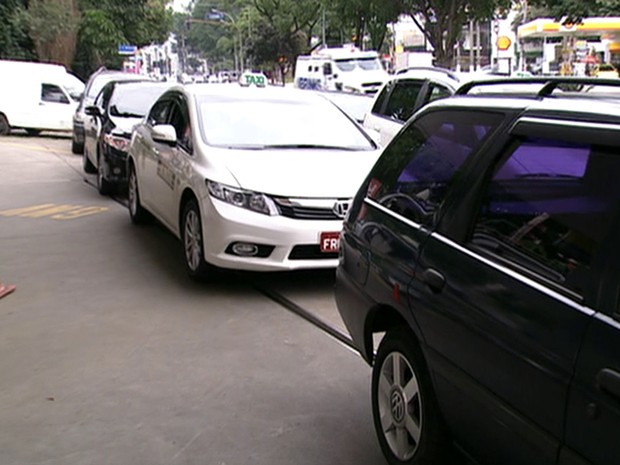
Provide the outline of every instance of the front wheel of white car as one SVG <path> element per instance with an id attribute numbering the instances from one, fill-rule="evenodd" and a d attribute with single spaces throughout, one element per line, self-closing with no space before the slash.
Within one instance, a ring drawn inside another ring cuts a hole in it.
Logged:
<path id="1" fill-rule="evenodd" d="M 128 207 L 131 220 L 134 224 L 145 224 L 150 218 L 149 212 L 142 207 L 140 199 L 137 177 L 135 168 L 131 162 L 129 166 L 128 185 Z"/>
<path id="2" fill-rule="evenodd" d="M 186 268 L 189 275 L 192 279 L 201 280 L 207 279 L 213 272 L 213 267 L 204 260 L 204 256 L 203 247 L 204 247 L 202 225 L 200 212 L 196 199 L 191 199 L 184 204 L 181 228 L 181 237 L 183 244 L 184 255 Z"/>
<path id="3" fill-rule="evenodd" d="M 413 341 L 413 336 L 402 327 L 387 332 L 379 347 L 373 368 L 372 379 L 372 405 L 374 424 L 382 451 L 391 465 L 426 465 L 443 463 L 452 446 L 445 433 L 433 391 L 431 381 L 420 349 Z"/>

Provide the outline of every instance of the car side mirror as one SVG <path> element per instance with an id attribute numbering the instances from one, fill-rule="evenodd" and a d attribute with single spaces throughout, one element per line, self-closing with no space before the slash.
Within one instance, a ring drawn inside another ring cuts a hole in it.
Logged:
<path id="1" fill-rule="evenodd" d="M 170 145 L 176 145 L 177 141 L 177 135 L 174 126 L 167 124 L 161 124 L 155 125 L 152 129 L 152 139 L 156 142 L 158 142 Z"/>
<path id="2" fill-rule="evenodd" d="M 102 116 L 101 113 L 100 109 L 96 106 L 92 105 L 85 107 L 84 111 L 86 115 L 98 117 Z"/>

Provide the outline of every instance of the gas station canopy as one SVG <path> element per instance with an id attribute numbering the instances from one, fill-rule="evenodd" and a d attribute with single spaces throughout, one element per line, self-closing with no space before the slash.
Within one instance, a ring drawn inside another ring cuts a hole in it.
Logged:
<path id="1" fill-rule="evenodd" d="M 598 35 L 602 38 L 613 40 L 620 38 L 620 17 L 596 17 L 592 18 L 584 18 L 580 24 L 564 24 L 549 18 L 540 18 L 524 24 L 518 27 L 517 34 L 518 39 L 537 38 L 564 36 Z"/>

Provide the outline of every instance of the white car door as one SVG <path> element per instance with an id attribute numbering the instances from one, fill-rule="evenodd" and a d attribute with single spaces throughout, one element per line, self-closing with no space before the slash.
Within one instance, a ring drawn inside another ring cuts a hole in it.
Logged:
<path id="1" fill-rule="evenodd" d="M 189 120 L 187 105 L 182 96 L 178 95 L 171 105 L 169 123 L 175 128 L 177 135 L 177 142 L 175 146 L 160 144 L 156 170 L 153 187 L 153 199 L 160 210 L 163 220 L 173 231 L 178 227 L 180 195 L 179 188 L 182 183 L 180 178 L 183 174 L 182 167 L 186 165 L 187 160 L 192 154 L 193 146 L 191 126 Z"/>
<path id="2" fill-rule="evenodd" d="M 60 85 L 45 82 L 41 84 L 41 92 L 36 128 L 40 129 L 59 130 L 66 130 L 68 131 L 72 129 L 72 121 L 73 115 L 77 106 L 77 102 L 73 101 Z"/>

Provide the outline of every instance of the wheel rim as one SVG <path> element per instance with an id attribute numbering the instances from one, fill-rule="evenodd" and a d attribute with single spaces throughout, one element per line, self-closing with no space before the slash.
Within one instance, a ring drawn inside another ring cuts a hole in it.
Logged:
<path id="1" fill-rule="evenodd" d="M 138 197 L 137 188 L 137 182 L 135 174 L 132 169 L 129 176 L 129 181 L 128 196 L 130 212 L 135 217 L 137 210 Z"/>
<path id="2" fill-rule="evenodd" d="M 186 214 L 184 230 L 184 244 L 186 260 L 189 267 L 192 271 L 196 271 L 199 267 L 201 255 L 201 243 L 200 220 L 198 215 L 194 210 L 190 209 Z"/>
<path id="3" fill-rule="evenodd" d="M 383 435 L 393 454 L 401 461 L 408 461 L 415 453 L 419 445 L 423 425 L 422 410 L 422 400 L 418 380 L 411 366 L 405 356 L 398 352 L 393 352 L 386 357 L 381 367 L 377 392 L 380 421 Z"/>

